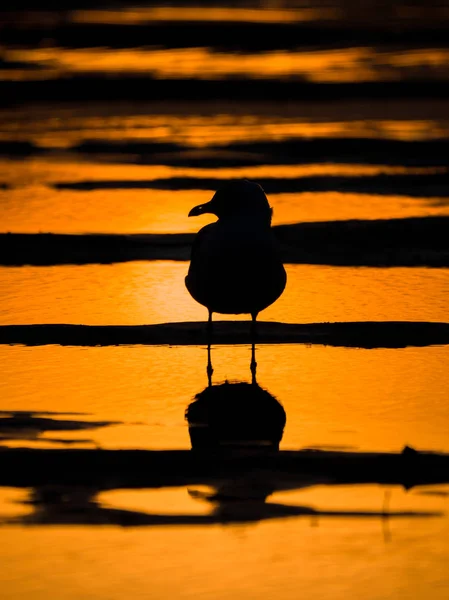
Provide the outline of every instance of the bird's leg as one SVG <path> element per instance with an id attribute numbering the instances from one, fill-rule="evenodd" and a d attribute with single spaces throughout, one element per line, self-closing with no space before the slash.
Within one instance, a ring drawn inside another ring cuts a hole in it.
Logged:
<path id="1" fill-rule="evenodd" d="M 208 357 L 207 368 L 208 384 L 210 388 L 212 385 L 212 379 L 213 369 L 211 359 L 211 351 L 212 329 L 212 311 L 209 310 L 209 314 L 207 328 L 207 355 Z"/>
<path id="2" fill-rule="evenodd" d="M 255 350 L 256 350 L 255 345 L 257 335 L 256 326 L 257 313 L 254 313 L 250 316 L 252 317 L 251 328 L 251 359 L 250 368 L 252 376 L 252 383 L 257 385 L 256 376 L 257 364 Z"/>

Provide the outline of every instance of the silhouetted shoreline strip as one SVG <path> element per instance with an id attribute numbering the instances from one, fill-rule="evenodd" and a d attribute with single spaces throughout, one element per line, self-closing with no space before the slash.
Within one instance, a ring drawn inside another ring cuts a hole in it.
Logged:
<path id="1" fill-rule="evenodd" d="M 292 264 L 323 264 L 339 266 L 410 266 L 449 267 L 449 217 L 417 217 L 386 220 L 359 220 L 301 223 L 277 226 L 273 229 L 280 242 L 284 262 Z M 100 264 L 140 260 L 164 260 L 189 261 L 194 234 L 89 234 L 81 235 L 59 234 L 25 234 L 5 233 L 0 235 L 0 264 L 6 266 L 34 265 L 81 264 L 95 263 Z"/>
<path id="2" fill-rule="evenodd" d="M 24 157 L 25 158 L 33 155 L 45 153 L 45 149 L 41 148 L 31 141 L 7 140 L 0 140 L 0 155 L 5 155 L 10 156 L 16 158 Z"/>
<path id="3" fill-rule="evenodd" d="M 96 156 L 102 160 L 131 162 L 142 164 L 161 164 L 177 166 L 208 168 L 236 166 L 310 164 L 320 164 L 330 162 L 337 164 L 372 164 L 381 165 L 447 167 L 447 156 L 449 152 L 449 139 L 444 138 L 408 141 L 393 139 L 361 137 L 341 138 L 336 137 L 324 138 L 296 138 L 280 140 L 260 140 L 210 146 L 203 148 L 192 148 L 179 143 L 144 140 L 122 140 L 86 139 L 69 148 L 68 152 L 92 158 Z M 33 155 L 50 156 L 67 154 L 66 150 L 49 149 L 37 146 L 33 141 L 14 141 L 0 140 L 0 155 L 28 158 Z"/>
<path id="4" fill-rule="evenodd" d="M 70 486 L 91 486 L 91 492 L 110 489 L 131 488 L 154 488 L 206 484 L 213 485 L 227 478 L 254 476 L 254 472 L 261 473 L 275 490 L 292 489 L 320 482 L 331 484 L 353 484 L 372 483 L 401 485 L 408 489 L 417 485 L 449 482 L 449 455 L 416 451 L 407 447 L 400 453 L 341 452 L 313 450 L 283 451 L 259 454 L 238 452 L 206 453 L 184 450 L 168 450 L 162 451 L 136 450 L 70 449 L 59 450 L 1 449 L 2 467 L 0 471 L 0 486 L 17 487 Z"/>
<path id="5" fill-rule="evenodd" d="M 293 178 L 258 178 L 258 182 L 264 189 L 267 194 L 338 191 L 386 195 L 404 195 L 416 197 L 448 197 L 449 204 L 449 172 L 429 174 L 381 174 L 370 176 L 309 176 Z M 216 178 L 182 177 L 174 177 L 165 179 L 120 181 L 116 180 L 63 182 L 53 184 L 53 188 L 86 191 L 106 189 L 147 189 L 170 190 L 215 190 L 227 180 Z"/>
<path id="6" fill-rule="evenodd" d="M 127 75 L 121 76 L 95 74 L 66 76 L 55 79 L 27 81 L 0 81 L 0 105 L 15 106 L 29 103 L 31 98 L 36 102 L 48 101 L 59 102 L 82 102 L 107 101 L 112 98 L 116 101 L 134 100 L 150 102 L 183 98 L 184 102 L 196 101 L 231 100 L 238 102 L 248 100 L 283 101 L 288 98 L 292 101 L 326 101 L 342 99 L 368 99 L 372 102 L 388 99 L 401 98 L 405 100 L 418 99 L 440 99 L 449 97 L 449 81 L 439 80 L 381 81 L 330 83 L 312 83 L 300 78 L 294 78 L 281 80 L 249 78 L 199 79 L 159 79 L 148 76 Z"/>
<path id="7" fill-rule="evenodd" d="M 435 322 L 377 322 L 346 322 L 297 324 L 261 321 L 258 325 L 257 344 L 315 344 L 332 346 L 366 348 L 403 348 L 409 346 L 449 345 L 449 323 Z M 90 325 L 56 324 L 6 325 L 0 326 L 0 344 L 16 344 L 32 346 L 53 344 L 67 346 L 155 345 L 207 345 L 207 325 L 202 322 L 181 322 L 146 325 Z M 214 326 L 214 344 L 251 344 L 249 323 L 244 321 L 215 321 Z"/>
<path id="8" fill-rule="evenodd" d="M 25 265 L 82 264 L 96 263 L 105 264 L 138 260 L 168 260 L 185 261 L 190 259 L 190 249 L 193 239 L 193 234 L 135 234 L 129 235 L 107 234 L 20 234 L 5 233 L 0 235 L 0 265 Z"/>
<path id="9" fill-rule="evenodd" d="M 69 48 L 94 48 L 98 47 L 123 48 L 145 47 L 150 44 L 162 48 L 182 48 L 207 47 L 220 52 L 256 52 L 316 47 L 318 41 L 319 47 L 327 49 L 360 46 L 386 47 L 393 45 L 411 45 L 436 47 L 447 47 L 449 43 L 446 30 L 447 20 L 435 21 L 433 27 L 415 20 L 412 26 L 407 26 L 407 20 L 401 20 L 401 26 L 397 28 L 397 23 L 384 19 L 382 24 L 373 24 L 368 27 L 359 24 L 351 27 L 351 23 L 346 21 L 321 23 L 287 22 L 260 23 L 248 21 L 156 21 L 139 24 L 78 23 L 62 20 L 57 24 L 31 28 L 11 24 L 2 31 L 2 43 L 36 48 L 44 39 L 51 39 L 54 45 Z M 32 10 L 37 10 L 34 2 Z"/>
<path id="10" fill-rule="evenodd" d="M 340 164 L 348 163 L 409 166 L 427 165 L 432 166 L 441 165 L 447 167 L 447 162 L 443 153 L 449 150 L 449 139 L 445 138 L 405 141 L 407 140 L 363 137 L 317 137 L 315 138 L 295 138 L 280 140 L 261 140 L 236 142 L 222 148 L 245 154 L 258 156 L 275 164 L 309 164 L 327 162 L 331 161 Z"/>

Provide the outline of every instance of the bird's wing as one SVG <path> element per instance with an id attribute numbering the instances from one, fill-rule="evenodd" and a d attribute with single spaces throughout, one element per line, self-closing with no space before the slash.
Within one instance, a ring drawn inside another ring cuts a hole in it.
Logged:
<path id="1" fill-rule="evenodd" d="M 216 223 L 211 223 L 202 228 L 196 235 L 193 242 L 191 250 L 191 260 L 194 261 L 197 257 L 200 250 L 204 245 L 204 243 L 213 233 L 216 227 Z"/>

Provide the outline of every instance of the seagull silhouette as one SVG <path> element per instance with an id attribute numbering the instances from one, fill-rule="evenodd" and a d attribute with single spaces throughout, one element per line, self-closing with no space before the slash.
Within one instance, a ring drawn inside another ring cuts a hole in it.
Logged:
<path id="1" fill-rule="evenodd" d="M 271 229 L 272 210 L 264 191 L 260 185 L 246 179 L 241 180 L 231 180 L 218 189 L 210 201 L 191 209 L 189 217 L 209 213 L 214 214 L 218 217 L 217 221 L 202 228 L 197 234 L 192 247 L 190 265 L 185 281 L 187 289 L 195 300 L 208 309 L 208 373 L 210 382 L 212 373 L 210 350 L 212 331 L 212 316 L 214 312 L 222 314 L 251 314 L 252 351 L 251 370 L 254 379 L 256 370 L 255 353 L 256 320 L 259 313 L 277 300 L 285 289 L 286 275 L 277 241 Z"/>

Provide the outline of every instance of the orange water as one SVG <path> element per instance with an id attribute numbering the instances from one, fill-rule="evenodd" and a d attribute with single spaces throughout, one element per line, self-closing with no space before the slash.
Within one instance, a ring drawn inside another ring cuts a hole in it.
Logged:
<path id="1" fill-rule="evenodd" d="M 268 503 L 303 507 L 301 516 L 237 523 L 233 517 L 264 515 L 261 505 L 236 502 L 224 509 L 202 497 L 203 487 L 108 491 L 66 512 L 64 518 L 49 505 L 30 504 L 31 489 L 0 488 L 0 597 L 6 600 L 236 599 L 385 600 L 447 600 L 449 588 L 447 561 L 449 550 L 448 485 L 403 488 L 376 485 L 340 486 L 299 476 L 266 499 Z M 2 156 L 0 168 L 0 233 L 195 232 L 212 218 L 188 219 L 189 208 L 210 198 L 214 190 L 97 189 L 80 191 L 56 189 L 56 183 L 151 181 L 176 177 L 219 178 L 239 177 L 288 179 L 313 176 L 431 175 L 442 170 L 422 155 L 416 166 L 388 153 L 375 164 L 338 157 L 318 163 L 303 157 L 302 164 L 272 166 L 260 151 L 256 166 L 208 169 L 201 161 L 212 150 L 224 157 L 241 156 L 235 143 L 333 138 L 422 142 L 449 136 L 447 101 L 442 97 L 422 100 L 327 100 L 316 102 L 211 102 L 107 103 L 35 104 L 30 96 L 28 106 L 4 106 L 0 111 L 0 142 L 29 141 L 47 153 L 26 160 Z M 112 422 L 79 431 L 20 432 L 0 444 L 13 447 L 62 448 L 67 440 L 82 448 L 191 449 L 185 411 L 195 396 L 206 387 L 206 347 L 134 346 L 83 347 L 0 345 L 0 411 L 52 411 L 54 419 Z M 281 402 L 288 415 L 280 450 L 305 448 L 400 452 L 406 444 L 417 449 L 449 452 L 449 346 L 370 350 L 318 345 L 278 345 L 257 346 L 258 383 Z M 2 60 L 19 62 L 15 68 L 0 70 L 0 79 L 32 81 L 82 73 L 151 75 L 163 78 L 268 78 L 273 80 L 300 78 L 316 82 L 447 79 L 446 47 L 336 48 L 317 47 L 291 51 L 233 53 L 205 48 L 68 49 L 43 39 L 39 47 L 2 47 Z M 0 325 L 61 323 L 114 325 L 206 320 L 205 309 L 193 301 L 183 285 L 188 263 L 159 261 L 101 265 L 0 268 Z M 288 284 L 282 297 L 259 316 L 261 320 L 300 323 L 348 321 L 448 321 L 449 269 L 365 268 L 287 265 Z M 125 10 L 73 10 L 62 15 L 43 11 L 23 18 L 23 27 L 39 27 L 44 23 L 141 23 L 197 20 L 264 23 L 325 22 L 327 26 L 397 27 L 443 26 L 447 7 L 341 2 L 319 7 L 291 2 L 268 2 L 261 11 L 254 3 L 240 7 L 132 7 Z M 447 190 L 427 195 L 423 193 L 345 193 L 341 191 L 270 194 L 274 224 L 352 219 L 381 219 L 448 214 Z M 138 155 L 92 156 L 72 151 L 74 146 L 92 138 L 110 142 L 137 141 L 177 143 L 197 158 L 190 168 L 172 167 L 163 152 L 152 165 L 138 164 Z M 213 382 L 250 381 L 249 346 L 212 346 Z M 112 508 L 151 514 L 166 525 L 122 527 L 114 517 L 103 523 Z M 224 490 L 240 490 L 249 481 L 223 481 Z M 217 514 L 214 525 L 204 522 Z M 166 524 L 176 515 L 179 524 Z"/>

